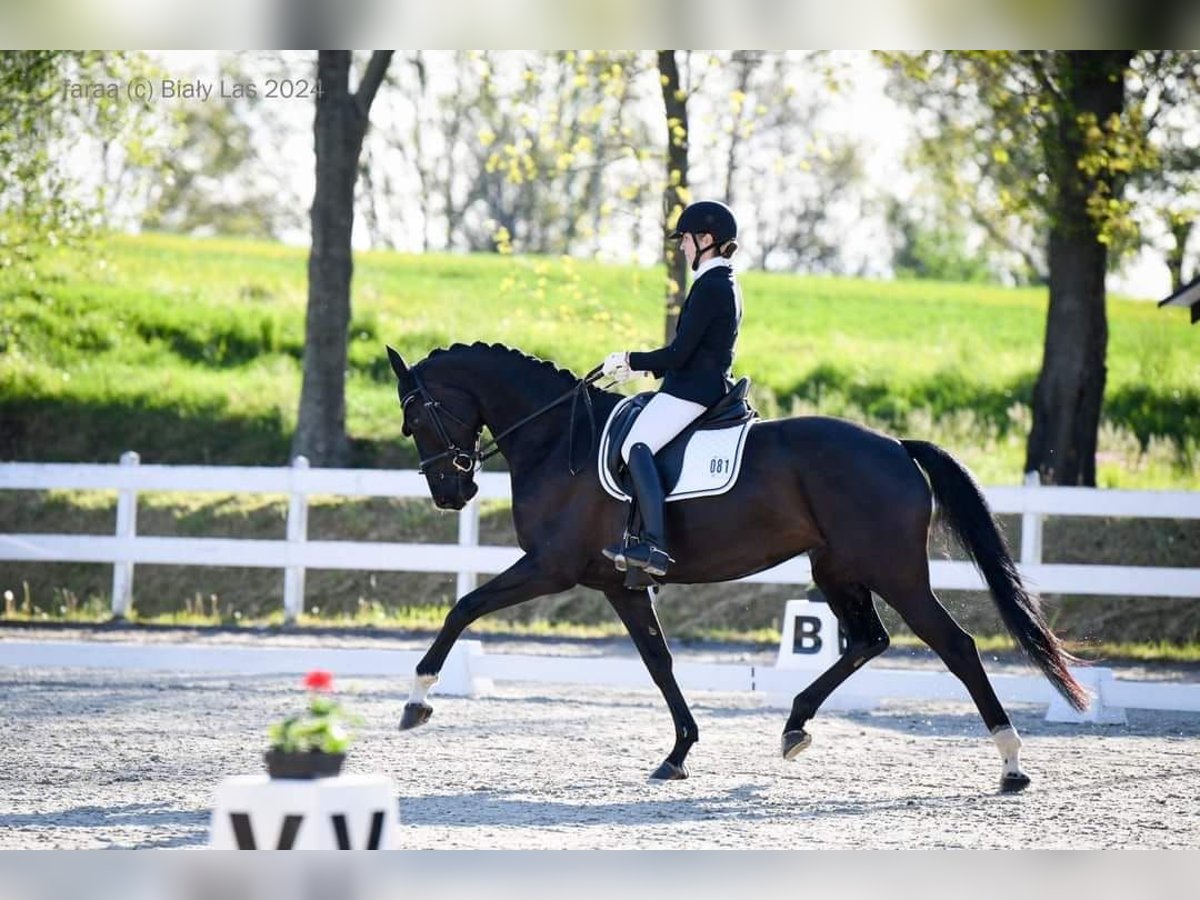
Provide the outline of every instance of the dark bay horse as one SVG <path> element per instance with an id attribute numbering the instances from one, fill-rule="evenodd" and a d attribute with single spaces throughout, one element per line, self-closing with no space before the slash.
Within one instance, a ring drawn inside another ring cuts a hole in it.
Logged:
<path id="1" fill-rule="evenodd" d="M 1072 662 L 1042 618 L 1036 598 L 1027 592 L 980 490 L 971 475 L 945 451 L 927 442 L 895 439 L 843 420 L 815 416 L 763 421 L 750 427 L 739 482 L 724 495 L 666 504 L 666 523 L 674 564 L 666 581 L 681 584 L 719 582 L 753 574 L 807 551 L 813 576 L 849 640 L 845 655 L 796 696 L 782 735 L 782 755 L 789 760 L 811 743 L 805 726 L 829 695 L 858 668 L 887 648 L 890 640 L 873 605 L 872 592 L 883 598 L 966 686 L 1002 756 L 1001 790 L 1018 791 L 1030 783 L 1019 764 L 1020 740 L 988 680 L 972 637 L 957 625 L 930 588 L 927 543 L 934 497 L 945 520 L 981 571 L 1009 631 L 1043 673 L 1076 709 L 1086 709 L 1088 696 L 1066 667 Z M 672 659 L 649 592 L 625 590 L 622 576 L 600 552 L 623 532 L 627 509 L 600 487 L 594 459 L 593 423 L 604 423 L 621 396 L 592 386 L 552 364 L 502 346 L 477 343 L 436 350 L 411 368 L 389 347 L 404 416 L 403 432 L 414 439 L 434 502 L 439 508 L 459 510 L 475 495 L 481 430 L 488 427 L 511 472 L 513 519 L 523 556 L 510 568 L 458 600 L 416 671 L 414 688 L 401 720 L 402 730 L 425 723 L 433 711 L 425 699 L 459 634 L 480 616 L 580 584 L 602 592 L 620 617 L 670 710 L 676 733 L 674 747 L 651 778 L 687 778 L 685 758 L 698 737 L 698 729 L 672 672 Z"/>

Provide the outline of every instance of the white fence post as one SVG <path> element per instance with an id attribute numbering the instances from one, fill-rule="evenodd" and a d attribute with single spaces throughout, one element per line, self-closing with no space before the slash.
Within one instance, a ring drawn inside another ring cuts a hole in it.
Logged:
<path id="1" fill-rule="evenodd" d="M 134 563 L 118 560 L 114 562 L 111 607 L 114 619 L 123 619 L 127 617 L 132 603 L 132 589 L 134 573 Z M 118 491 L 115 535 L 117 539 L 133 540 L 136 536 L 137 526 L 137 490 L 133 488 L 124 488 Z M 138 466 L 140 462 L 140 455 L 132 450 L 121 454 L 120 461 L 121 466 Z"/>
<path id="2" fill-rule="evenodd" d="M 293 564 L 284 569 L 284 602 L 285 624 L 295 624 L 303 608 L 305 588 L 305 568 L 302 561 L 302 546 L 307 539 L 307 496 L 296 484 L 298 473 L 309 469 L 309 461 L 305 456 L 299 455 L 293 459 L 287 523 L 288 555 Z"/>
<path id="3" fill-rule="evenodd" d="M 1043 514 L 1026 511 L 1022 513 L 1020 562 L 1022 566 L 1033 566 L 1042 564 L 1043 538 Z M 1026 488 L 1034 488 L 1040 486 L 1040 478 L 1038 472 L 1031 471 L 1026 474 L 1024 484 Z"/>
<path id="4" fill-rule="evenodd" d="M 458 545 L 465 548 L 477 547 L 479 543 L 479 527 L 480 505 L 478 498 L 474 498 L 459 512 L 458 529 Z M 461 571 L 457 572 L 456 599 L 460 598 L 475 589 L 477 572 L 472 571 Z"/>

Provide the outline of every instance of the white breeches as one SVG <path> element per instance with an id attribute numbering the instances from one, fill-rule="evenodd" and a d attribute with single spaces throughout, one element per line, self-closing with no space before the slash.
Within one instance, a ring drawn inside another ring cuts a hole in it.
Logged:
<path id="1" fill-rule="evenodd" d="M 706 411 L 706 406 L 659 391 L 654 395 L 638 417 L 623 444 L 621 450 L 622 458 L 628 463 L 631 448 L 637 443 L 646 444 L 655 454 L 689 424 Z"/>

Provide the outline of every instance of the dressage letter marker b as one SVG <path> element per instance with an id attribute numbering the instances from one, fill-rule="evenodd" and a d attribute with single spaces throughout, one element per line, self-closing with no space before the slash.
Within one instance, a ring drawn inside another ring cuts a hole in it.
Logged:
<path id="1" fill-rule="evenodd" d="M 815 676 L 835 663 L 841 654 L 842 646 L 839 624 L 835 615 L 826 603 L 803 599 L 787 601 L 784 614 L 780 648 L 776 665 L 780 668 L 812 669 Z"/>
<path id="2" fill-rule="evenodd" d="M 845 650 L 846 640 L 836 616 L 826 602 L 814 602 L 807 599 L 787 600 L 783 617 L 781 639 L 776 665 L 777 670 L 796 670 L 794 678 L 789 676 L 786 682 L 786 689 L 781 686 L 769 692 L 767 700 L 771 706 L 790 707 L 793 696 L 835 664 Z M 875 705 L 871 698 L 853 693 L 853 682 L 849 691 L 843 688 L 835 692 L 825 704 L 831 708 L 854 709 L 868 709 Z"/>
<path id="3" fill-rule="evenodd" d="M 809 615 L 795 616 L 794 625 L 794 635 L 792 649 L 793 654 L 819 655 L 824 643 L 821 637 L 822 623 L 819 618 Z"/>

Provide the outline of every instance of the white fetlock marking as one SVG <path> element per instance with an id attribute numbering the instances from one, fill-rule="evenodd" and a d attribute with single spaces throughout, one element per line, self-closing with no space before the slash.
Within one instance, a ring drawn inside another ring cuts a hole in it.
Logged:
<path id="1" fill-rule="evenodd" d="M 1003 772 L 1005 776 L 1021 774 L 1019 756 L 1022 742 L 1015 728 L 1008 726 L 1002 726 L 992 732 L 992 737 L 996 744 L 1003 762 Z"/>
<path id="2" fill-rule="evenodd" d="M 414 684 L 409 698 L 407 702 L 411 704 L 422 704 L 432 687 L 438 682 L 438 675 L 417 675 L 414 680 Z"/>

